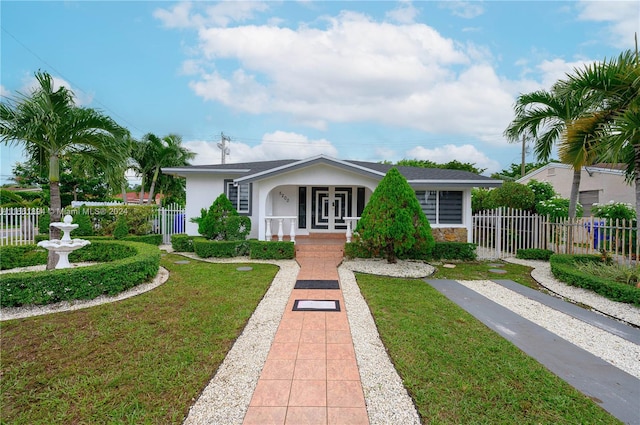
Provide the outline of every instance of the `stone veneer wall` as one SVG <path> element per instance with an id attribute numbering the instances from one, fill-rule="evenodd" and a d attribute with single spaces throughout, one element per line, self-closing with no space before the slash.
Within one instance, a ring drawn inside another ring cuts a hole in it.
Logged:
<path id="1" fill-rule="evenodd" d="M 432 233 L 436 242 L 460 242 L 467 243 L 467 228 L 432 228 Z"/>

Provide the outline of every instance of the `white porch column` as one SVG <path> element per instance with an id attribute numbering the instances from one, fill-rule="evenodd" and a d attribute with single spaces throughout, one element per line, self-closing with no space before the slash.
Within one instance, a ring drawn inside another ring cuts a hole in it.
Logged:
<path id="1" fill-rule="evenodd" d="M 284 237 L 283 228 L 283 223 L 284 219 L 283 218 L 279 218 L 278 221 L 278 234 L 277 232 L 278 237 L 278 241 L 283 241 L 283 235 Z"/>
<path id="2" fill-rule="evenodd" d="M 271 224 L 271 218 L 265 218 L 266 223 L 265 240 L 266 241 L 270 241 L 272 237 Z"/>
<path id="3" fill-rule="evenodd" d="M 289 237 L 290 235 L 290 240 L 295 243 L 295 225 L 296 221 L 295 219 L 291 219 L 290 222 L 290 232 Z"/>

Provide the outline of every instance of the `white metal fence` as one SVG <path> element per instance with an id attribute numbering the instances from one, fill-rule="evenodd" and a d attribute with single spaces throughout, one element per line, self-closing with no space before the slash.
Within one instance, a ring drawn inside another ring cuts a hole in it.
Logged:
<path id="1" fill-rule="evenodd" d="M 632 263 L 638 256 L 640 248 L 635 221 L 623 220 L 609 220 L 592 217 L 553 221 L 547 217 L 521 210 L 506 208 L 483 211 L 473 216 L 473 243 L 478 244 L 478 256 L 482 258 L 495 259 L 515 256 L 519 249 L 548 249 L 558 253 L 585 254 L 598 254 L 604 251 L 619 262 Z"/>
<path id="2" fill-rule="evenodd" d="M 163 234 L 163 244 L 171 244 L 171 235 L 185 232 L 186 220 L 185 209 L 179 205 L 173 204 L 166 207 L 159 208 L 154 218 L 153 229 L 154 234 Z"/>
<path id="3" fill-rule="evenodd" d="M 16 245 L 33 244 L 38 230 L 40 217 L 49 211 L 44 208 L 0 208 L 0 245 Z M 163 235 L 163 243 L 169 244 L 171 240 L 171 235 L 178 233 L 184 233 L 186 224 L 185 209 L 177 205 L 171 205 L 166 207 L 158 208 L 152 220 L 152 233 Z"/>
<path id="4" fill-rule="evenodd" d="M 10 244 L 17 245 L 30 244 L 34 242 L 34 238 L 38 231 L 39 217 L 48 210 L 40 208 L 2 208 L 0 211 L 0 245 L 5 245 Z"/>

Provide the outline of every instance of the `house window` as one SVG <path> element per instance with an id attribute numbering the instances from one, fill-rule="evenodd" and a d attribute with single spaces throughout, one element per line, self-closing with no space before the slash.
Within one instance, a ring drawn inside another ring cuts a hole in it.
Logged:
<path id="1" fill-rule="evenodd" d="M 463 191 L 416 191 L 416 195 L 419 201 L 423 211 L 431 224 L 463 224 L 462 216 L 463 196 Z"/>
<path id="2" fill-rule="evenodd" d="M 241 184 L 234 184 L 233 180 L 225 180 L 225 194 L 239 214 L 246 215 L 251 215 L 251 186 L 249 183 Z"/>

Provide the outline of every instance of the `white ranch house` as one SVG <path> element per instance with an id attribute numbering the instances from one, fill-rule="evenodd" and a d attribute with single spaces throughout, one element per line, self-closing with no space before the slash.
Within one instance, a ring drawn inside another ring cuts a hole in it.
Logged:
<path id="1" fill-rule="evenodd" d="M 191 218 L 200 216 L 201 209 L 207 209 L 221 193 L 225 193 L 240 214 L 250 216 L 252 224 L 250 237 L 268 241 L 272 235 L 281 238 L 323 233 L 342 233 L 346 236 L 355 224 L 378 184 L 393 165 L 349 160 L 341 160 L 322 155 L 300 160 L 282 160 L 229 164 L 202 165 L 161 169 L 163 173 L 186 178 L 186 234 L 197 235 L 197 224 L 190 222 Z M 431 225 L 436 240 L 472 242 L 471 188 L 476 187 L 498 187 L 503 182 L 461 170 L 436 169 L 396 166 L 414 190 Z"/>

